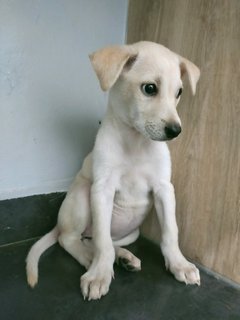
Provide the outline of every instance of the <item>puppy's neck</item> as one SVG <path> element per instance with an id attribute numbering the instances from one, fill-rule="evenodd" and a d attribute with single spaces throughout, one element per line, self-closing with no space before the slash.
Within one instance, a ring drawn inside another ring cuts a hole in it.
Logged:
<path id="1" fill-rule="evenodd" d="M 114 130 L 113 130 L 119 143 L 123 146 L 128 147 L 132 149 L 135 147 L 139 148 L 140 146 L 147 145 L 149 146 L 152 142 L 151 140 L 146 138 L 133 127 L 127 119 L 120 117 L 118 113 L 114 112 L 115 111 L 111 104 L 109 102 L 107 112 L 104 119 L 104 122 L 111 126 Z"/>

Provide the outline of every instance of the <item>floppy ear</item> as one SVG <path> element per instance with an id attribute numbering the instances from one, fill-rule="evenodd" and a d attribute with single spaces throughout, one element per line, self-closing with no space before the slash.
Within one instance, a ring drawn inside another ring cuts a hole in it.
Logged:
<path id="1" fill-rule="evenodd" d="M 125 64 L 128 64 L 128 61 L 132 63 L 135 60 L 134 57 L 136 58 L 136 54 L 133 54 L 130 49 L 128 45 L 122 46 L 113 46 L 104 48 L 89 55 L 90 60 L 100 83 L 100 85 L 103 91 L 109 90 L 114 84 L 123 70 Z"/>
<path id="2" fill-rule="evenodd" d="M 180 56 L 180 63 L 181 77 L 182 77 L 186 74 L 187 74 L 191 89 L 193 95 L 195 95 L 196 90 L 196 86 L 200 76 L 200 71 L 198 67 L 194 64 L 188 60 Z"/>

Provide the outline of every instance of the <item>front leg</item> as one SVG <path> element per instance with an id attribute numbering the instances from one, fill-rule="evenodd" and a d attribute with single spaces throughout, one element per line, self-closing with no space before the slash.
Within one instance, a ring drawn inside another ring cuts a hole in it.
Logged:
<path id="1" fill-rule="evenodd" d="M 177 280 L 184 282 L 187 284 L 196 284 L 200 285 L 200 279 L 199 270 L 183 256 L 179 248 L 178 241 L 178 229 L 176 221 L 175 212 L 175 197 L 173 185 L 169 182 L 161 181 L 154 189 L 154 202 L 162 232 L 161 244 L 160 244 L 163 255 L 164 255 L 166 268 L 168 268 L 174 275 Z"/>
<path id="2" fill-rule="evenodd" d="M 91 265 L 87 272 L 81 277 L 81 287 L 84 298 L 88 297 L 89 300 L 93 299 L 98 299 L 109 291 L 109 287 L 113 276 L 113 265 L 115 258 L 115 252 L 111 237 L 111 219 L 112 215 L 113 201 L 115 190 L 109 178 L 104 180 L 99 180 L 94 182 L 91 189 L 91 198 L 92 220 L 94 251 L 94 257 Z"/>

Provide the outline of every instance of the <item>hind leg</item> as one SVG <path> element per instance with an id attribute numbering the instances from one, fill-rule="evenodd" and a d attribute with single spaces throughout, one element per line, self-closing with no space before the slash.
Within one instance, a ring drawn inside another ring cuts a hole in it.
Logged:
<path id="1" fill-rule="evenodd" d="M 115 262 L 125 268 L 126 270 L 131 271 L 140 271 L 141 269 L 141 260 L 134 255 L 128 250 L 119 246 L 126 245 L 127 245 L 136 241 L 139 235 L 139 229 L 136 229 L 136 230 L 124 238 L 117 241 L 113 241 L 115 250 Z"/>
<path id="2" fill-rule="evenodd" d="M 69 253 L 82 265 L 87 269 L 88 269 L 92 261 L 93 257 L 93 253 L 92 246 L 87 243 L 88 240 L 81 240 L 78 235 L 79 234 L 74 234 L 62 233 L 59 237 L 59 242 L 62 247 Z"/>
<path id="3" fill-rule="evenodd" d="M 116 255 L 115 262 L 119 265 L 120 265 L 126 269 L 128 271 L 136 272 L 141 270 L 141 260 L 139 259 L 128 250 L 124 248 L 119 247 L 115 247 L 115 257 Z"/>
<path id="4" fill-rule="evenodd" d="M 77 176 L 66 197 L 60 209 L 58 220 L 58 226 L 60 234 L 58 240 L 60 245 L 78 261 L 82 265 L 87 269 L 91 263 L 93 255 L 92 247 L 87 245 L 87 240 L 81 240 L 82 234 L 85 230 L 89 224 L 91 219 L 90 214 L 90 194 L 91 182 L 87 179 L 82 176 L 80 172 Z"/>

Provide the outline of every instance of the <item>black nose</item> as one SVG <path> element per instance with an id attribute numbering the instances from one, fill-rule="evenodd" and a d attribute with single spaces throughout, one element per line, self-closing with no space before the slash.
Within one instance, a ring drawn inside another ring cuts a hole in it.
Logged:
<path id="1" fill-rule="evenodd" d="M 166 136 L 168 139 L 172 139 L 178 136 L 181 132 L 181 126 L 179 124 L 173 123 L 172 124 L 168 124 L 165 128 L 165 132 Z"/>

